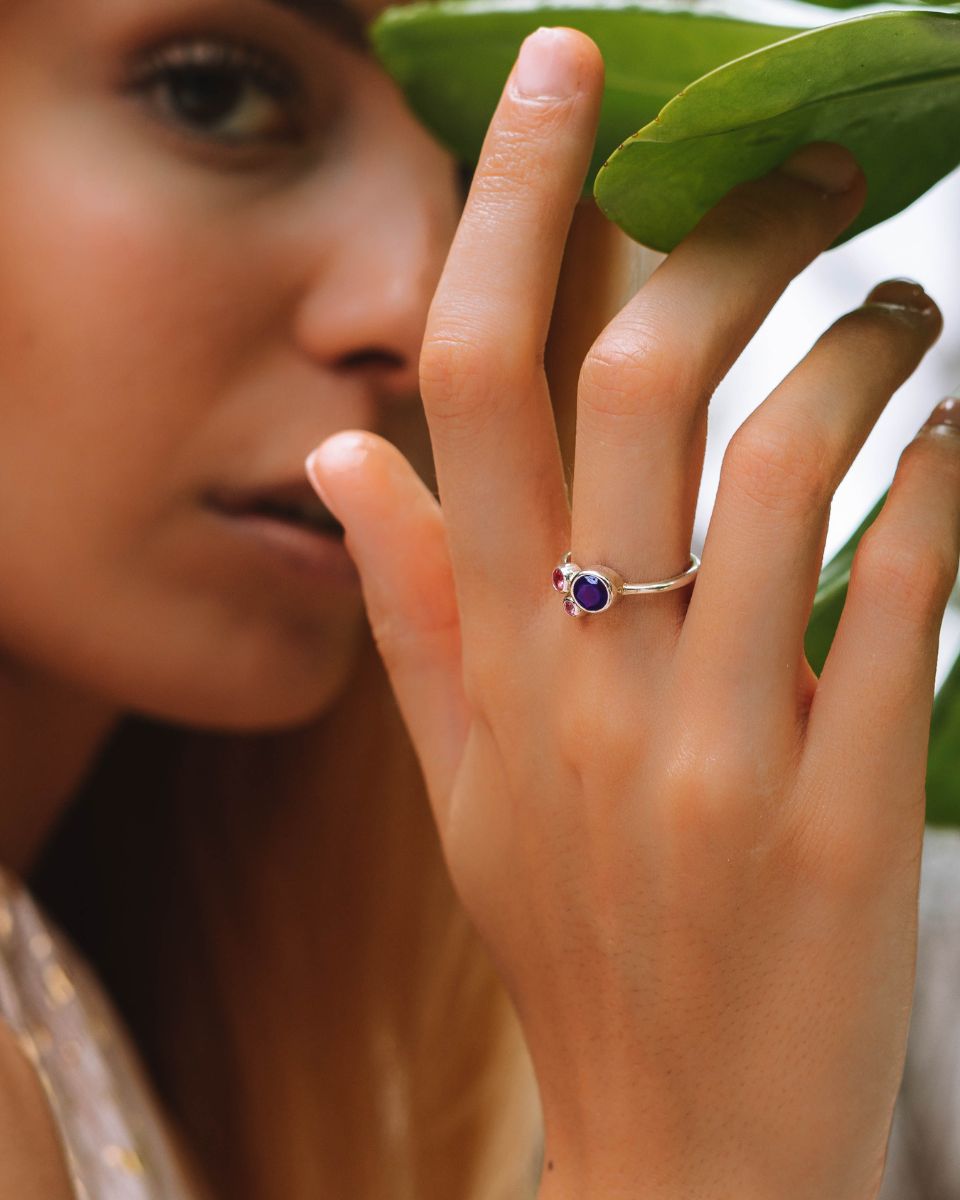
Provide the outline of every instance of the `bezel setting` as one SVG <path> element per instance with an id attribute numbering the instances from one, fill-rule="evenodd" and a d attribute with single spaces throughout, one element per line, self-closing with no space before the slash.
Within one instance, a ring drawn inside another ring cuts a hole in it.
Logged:
<path id="1" fill-rule="evenodd" d="M 572 580 L 579 570 L 578 566 L 571 562 L 571 555 L 569 551 L 554 571 L 552 581 L 554 589 L 565 596 L 569 595 Z"/>
<path id="2" fill-rule="evenodd" d="M 571 616 L 594 615 L 608 610 L 616 601 L 621 593 L 623 582 L 619 573 L 605 566 L 594 566 L 583 568 L 572 562 L 572 555 L 569 551 L 553 573 L 553 588 L 564 596 L 563 605 L 564 611 Z M 603 604 L 595 606 L 583 602 L 588 598 L 583 594 L 587 587 L 603 592 Z M 579 582 L 584 581 L 580 597 L 576 595 Z"/>
<path id="3" fill-rule="evenodd" d="M 606 611 L 613 603 L 616 597 L 616 593 L 613 583 L 597 568 L 580 570 L 572 579 L 570 585 L 570 595 L 583 611 L 592 615 Z M 603 597 L 601 604 L 594 603 L 595 595 L 598 591 Z"/>

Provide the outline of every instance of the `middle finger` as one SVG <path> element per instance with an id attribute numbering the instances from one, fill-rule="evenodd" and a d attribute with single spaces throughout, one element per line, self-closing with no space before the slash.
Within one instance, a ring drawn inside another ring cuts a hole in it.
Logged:
<path id="1" fill-rule="evenodd" d="M 543 367 L 544 348 L 566 236 L 588 167 L 602 90 L 602 62 L 594 43 L 572 29 L 546 29 L 528 36 L 490 126 L 463 216 L 431 309 L 421 362 L 421 391 L 429 425 L 463 624 L 489 624 L 490 580 L 510 579 L 513 613 L 525 596 L 541 597 L 562 540 L 569 534 L 569 512 L 560 449 Z"/>

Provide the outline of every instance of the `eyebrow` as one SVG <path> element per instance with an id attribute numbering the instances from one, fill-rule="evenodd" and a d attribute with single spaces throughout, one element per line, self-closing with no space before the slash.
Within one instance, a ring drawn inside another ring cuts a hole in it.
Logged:
<path id="1" fill-rule="evenodd" d="M 312 23 L 342 39 L 352 46 L 366 50 L 370 48 L 366 27 L 366 21 L 348 0 L 265 0 L 270 4 L 292 12 Z"/>

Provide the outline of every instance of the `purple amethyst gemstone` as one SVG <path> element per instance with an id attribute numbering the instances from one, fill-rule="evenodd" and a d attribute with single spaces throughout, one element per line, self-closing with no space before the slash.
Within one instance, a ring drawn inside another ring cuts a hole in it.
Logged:
<path id="1" fill-rule="evenodd" d="M 607 606 L 610 594 L 608 585 L 604 579 L 594 574 L 587 573 L 578 577 L 573 586 L 573 596 L 580 607 L 588 612 L 595 612 L 603 609 Z"/>

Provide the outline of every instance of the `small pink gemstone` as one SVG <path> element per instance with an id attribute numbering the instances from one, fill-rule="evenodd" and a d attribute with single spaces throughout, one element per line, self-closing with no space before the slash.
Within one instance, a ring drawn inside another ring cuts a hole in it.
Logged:
<path id="1" fill-rule="evenodd" d="M 558 567 L 553 573 L 552 580 L 554 588 L 561 593 L 567 591 L 567 583 L 565 575 L 561 568 Z"/>
<path id="2" fill-rule="evenodd" d="M 575 617 L 579 616 L 582 611 L 575 601 L 569 598 L 567 598 L 563 603 L 564 611 L 569 615 Z"/>

